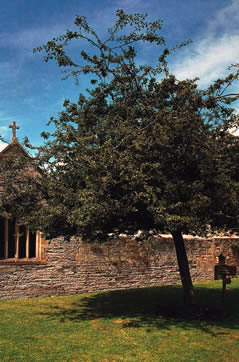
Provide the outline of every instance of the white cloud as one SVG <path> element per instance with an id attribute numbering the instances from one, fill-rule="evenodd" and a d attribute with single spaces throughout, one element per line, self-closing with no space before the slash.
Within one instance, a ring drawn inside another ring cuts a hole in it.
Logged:
<path id="1" fill-rule="evenodd" d="M 207 86 L 212 81 L 224 76 L 227 72 L 227 66 L 228 66 L 239 61 L 239 34 L 238 27 L 239 5 L 239 0 L 233 0 L 230 5 L 220 10 L 216 14 L 214 19 L 209 22 L 204 34 L 201 38 L 194 42 L 193 45 L 186 49 L 186 53 L 173 67 L 173 72 L 178 79 L 192 78 L 199 77 L 200 79 L 199 84 L 203 87 Z"/>
<path id="2" fill-rule="evenodd" d="M 175 65 L 174 73 L 178 79 L 192 78 L 199 77 L 200 79 L 199 83 L 201 86 L 205 86 L 212 81 L 224 76 L 227 72 L 227 67 L 239 60 L 239 35 L 226 35 L 218 39 L 207 39 L 202 41 L 195 45 L 193 53 L 188 54 L 181 62 Z"/>
<path id="3" fill-rule="evenodd" d="M 216 15 L 215 18 L 212 19 L 208 25 L 208 32 L 225 31 L 225 30 L 229 31 L 238 32 L 238 16 L 239 4 L 239 0 L 233 0 L 230 2 L 232 3 L 227 6 L 219 10 Z"/>

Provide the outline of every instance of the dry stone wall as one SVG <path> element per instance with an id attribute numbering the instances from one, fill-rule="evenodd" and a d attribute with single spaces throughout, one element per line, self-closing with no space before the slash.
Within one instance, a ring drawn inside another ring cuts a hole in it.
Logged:
<path id="1" fill-rule="evenodd" d="M 172 238 L 168 236 L 153 238 L 150 242 L 142 243 L 132 239 L 121 238 L 112 240 L 102 244 L 84 244 L 78 239 L 67 242 L 60 238 L 51 241 L 45 251 L 45 256 L 41 262 L 32 263 L 26 262 L 19 262 L 14 264 L 0 263 L 0 299 L 8 299 L 43 296 L 67 295 L 88 292 L 128 288 L 134 288 L 176 283 L 180 282 L 175 251 Z M 226 263 L 230 265 L 237 265 L 237 271 L 239 267 L 238 237 L 234 239 L 229 237 L 208 239 L 187 237 L 185 241 L 193 281 L 214 280 L 214 266 L 218 261 L 217 257 L 222 253 L 226 256 Z"/>

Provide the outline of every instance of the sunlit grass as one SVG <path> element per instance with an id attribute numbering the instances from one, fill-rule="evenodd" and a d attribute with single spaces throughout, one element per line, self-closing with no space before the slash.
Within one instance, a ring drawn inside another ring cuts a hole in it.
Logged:
<path id="1" fill-rule="evenodd" d="M 14 301 L 0 301 L 0 361 L 191 361 L 239 361 L 239 279 L 233 279 L 231 284 L 228 288 L 228 309 L 229 315 L 223 319 L 220 313 L 221 289 L 221 281 L 196 284 L 196 289 L 202 304 L 208 305 L 210 311 L 208 318 L 197 313 L 190 316 L 186 314 L 181 305 L 182 291 L 180 286 L 167 286 L 143 289 L 118 291 L 101 293 L 84 294 L 75 296 L 27 299 Z"/>

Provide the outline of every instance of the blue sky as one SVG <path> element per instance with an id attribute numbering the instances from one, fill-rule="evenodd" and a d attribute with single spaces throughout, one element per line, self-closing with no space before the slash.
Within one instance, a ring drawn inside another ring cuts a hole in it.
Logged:
<path id="1" fill-rule="evenodd" d="M 87 16 L 89 23 L 101 32 L 113 24 L 115 11 L 120 8 L 130 12 L 147 12 L 150 19 L 162 18 L 163 22 L 162 34 L 166 39 L 169 47 L 188 39 L 194 40 L 191 45 L 177 51 L 170 59 L 170 69 L 179 79 L 200 77 L 199 85 L 205 88 L 210 81 L 226 74 L 226 67 L 232 63 L 239 63 L 239 0 L 110 0 L 97 0 L 93 1 L 83 0 L 1 0 L 0 7 L 0 134 L 9 142 L 11 138 L 11 131 L 8 126 L 14 119 L 21 128 L 17 133 L 20 142 L 27 135 L 33 144 L 40 145 L 40 132 L 47 129 L 46 124 L 51 116 L 55 116 L 63 109 L 62 105 L 66 97 L 76 101 L 80 92 L 88 85 L 84 82 L 75 85 L 73 79 L 61 80 L 62 76 L 61 71 L 54 63 L 44 63 L 42 59 L 43 54 L 33 54 L 32 49 L 61 34 L 67 29 L 72 29 L 74 18 L 77 14 Z M 142 51 L 141 59 L 146 63 L 152 56 L 146 46 Z M 0 151 L 5 145 L 0 142 Z"/>

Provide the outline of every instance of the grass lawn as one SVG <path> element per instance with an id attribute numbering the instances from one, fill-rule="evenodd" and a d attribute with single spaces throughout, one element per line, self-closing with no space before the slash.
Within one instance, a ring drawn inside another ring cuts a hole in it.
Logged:
<path id="1" fill-rule="evenodd" d="M 184 311 L 181 304 L 182 296 L 182 290 L 180 286 L 166 286 L 151 288 L 87 294 L 65 297 L 37 298 L 12 301 L 0 301 L 0 361 L 191 361 L 239 361 L 239 279 L 232 279 L 232 283 L 228 287 L 228 307 L 229 315 L 222 319 L 218 310 L 221 298 L 221 281 L 216 281 L 195 284 L 200 302 L 209 306 L 209 313 L 204 307 L 202 315 L 199 309 L 193 312 L 193 319 Z"/>

